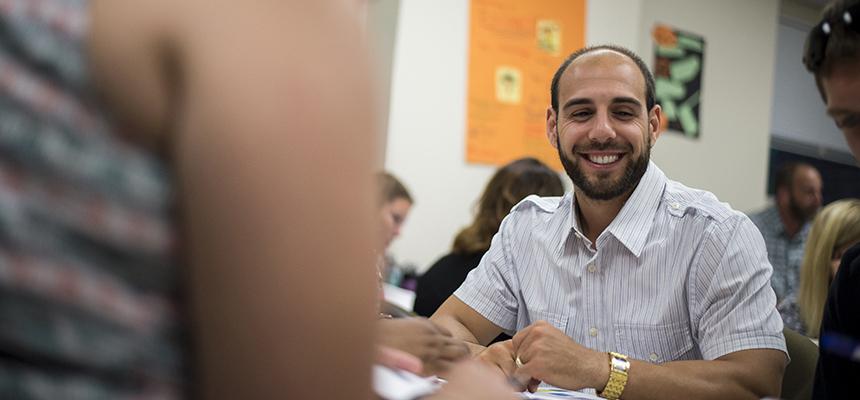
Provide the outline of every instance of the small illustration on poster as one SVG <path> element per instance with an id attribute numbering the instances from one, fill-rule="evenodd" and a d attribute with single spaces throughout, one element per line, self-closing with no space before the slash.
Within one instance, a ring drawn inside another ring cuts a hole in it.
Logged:
<path id="1" fill-rule="evenodd" d="M 496 100 L 502 103 L 513 104 L 519 104 L 521 100 L 521 74 L 519 70 L 513 67 L 505 66 L 500 66 L 496 68 L 495 78 L 496 84 Z"/>
<path id="2" fill-rule="evenodd" d="M 681 133 L 689 138 L 699 138 L 701 134 L 701 124 L 700 115 L 703 65 L 705 42 L 702 36 L 679 30 L 663 25 L 656 25 L 652 31 L 655 47 L 654 69 L 656 98 L 662 108 L 664 116 L 663 128 Z"/>
<path id="3" fill-rule="evenodd" d="M 559 22 L 552 20 L 538 20 L 536 25 L 537 37 L 537 44 L 538 48 L 553 56 L 559 56 L 561 49 L 561 28 Z"/>

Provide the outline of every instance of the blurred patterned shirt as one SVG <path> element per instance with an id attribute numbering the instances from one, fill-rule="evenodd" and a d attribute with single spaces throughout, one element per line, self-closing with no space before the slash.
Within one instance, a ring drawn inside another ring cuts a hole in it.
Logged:
<path id="1" fill-rule="evenodd" d="M 806 239 L 811 225 L 807 222 L 794 237 L 789 238 L 785 230 L 776 206 L 771 206 L 757 213 L 750 215 L 750 219 L 759 229 L 765 241 L 769 260 L 774 270 L 771 282 L 778 299 L 782 300 L 799 289 L 799 272 L 803 257 Z"/>
<path id="2" fill-rule="evenodd" d="M 598 351 L 617 351 L 636 359 L 654 363 L 694 359 L 714 359 L 736 351 L 761 348 L 785 350 L 781 319 L 776 310 L 776 298 L 769 284 L 771 272 L 760 233 L 745 215 L 731 209 L 708 192 L 691 189 L 669 179 L 651 162 L 644 176 L 617 216 L 592 244 L 582 232 L 574 215 L 575 204 L 572 192 L 561 198 L 527 197 L 505 219 L 488 252 L 454 295 L 511 335 L 540 319 L 547 321 L 582 345 Z"/>
<path id="3" fill-rule="evenodd" d="M 797 301 L 797 291 L 790 294 L 778 304 L 777 308 L 784 322 L 784 326 L 802 335 L 812 337 L 818 337 L 817 333 L 813 335 L 808 332 L 802 318 L 799 305 Z"/>
<path id="4" fill-rule="evenodd" d="M 0 393 L 2 398 L 29 399 L 160 399 L 181 397 L 185 374 L 177 298 L 179 285 L 172 220 L 173 201 L 170 176 L 157 156 L 124 142 L 95 97 L 87 70 L 86 47 L 88 9 L 86 0 L 0 0 Z"/>

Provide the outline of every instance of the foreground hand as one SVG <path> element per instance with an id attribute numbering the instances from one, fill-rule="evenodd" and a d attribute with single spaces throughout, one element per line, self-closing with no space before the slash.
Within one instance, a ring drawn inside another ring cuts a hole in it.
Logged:
<path id="1" fill-rule="evenodd" d="M 430 375 L 437 375 L 444 374 L 455 361 L 465 358 L 469 355 L 469 350 L 463 342 L 452 337 L 448 331 L 425 318 L 414 317 L 416 318 L 386 319 L 378 321 L 379 337 L 379 344 L 406 352 L 420 359 L 423 364 L 423 374 Z"/>
<path id="2" fill-rule="evenodd" d="M 515 371 L 514 376 L 519 382 L 525 382 L 530 379 L 542 381 L 557 387 L 573 390 L 578 390 L 584 388 L 594 388 L 601 390 L 605 385 L 609 375 L 608 357 L 606 353 L 597 352 L 581 346 L 555 327 L 544 321 L 538 321 L 516 334 L 512 340 L 514 354 L 520 358 L 522 366 Z"/>
<path id="3" fill-rule="evenodd" d="M 503 376 L 484 364 L 473 360 L 457 363 L 450 372 L 448 381 L 439 392 L 427 398 L 429 400 L 515 400 L 520 399 L 514 388 L 507 384 Z"/>
<path id="4" fill-rule="evenodd" d="M 420 374 L 423 368 L 421 360 L 411 354 L 392 348 L 386 346 L 378 345 L 375 360 L 376 363 L 392 369 L 404 370 L 416 374 Z"/>

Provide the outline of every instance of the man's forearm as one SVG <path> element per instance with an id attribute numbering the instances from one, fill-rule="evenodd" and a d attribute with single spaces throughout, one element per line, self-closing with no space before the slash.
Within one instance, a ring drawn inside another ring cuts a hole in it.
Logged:
<path id="1" fill-rule="evenodd" d="M 470 353 L 472 356 L 476 356 L 486 350 L 486 346 L 485 346 L 478 344 L 465 341 L 466 344 L 469 349 Z"/>
<path id="2" fill-rule="evenodd" d="M 441 316 L 434 316 L 430 318 L 432 322 L 445 329 L 455 338 L 463 341 L 468 348 L 471 355 L 475 356 L 484 351 L 486 347 L 480 344 L 475 336 L 460 322 L 454 317 L 449 315 Z"/>
<path id="3" fill-rule="evenodd" d="M 476 311 L 464 303 L 454 296 L 451 296 L 430 318 L 431 321 L 448 331 L 455 338 L 464 341 L 469 348 L 472 355 L 476 355 L 484 350 L 484 345 L 490 342 L 494 337 L 498 336 L 502 329 L 494 324 Z"/>
<path id="4" fill-rule="evenodd" d="M 785 354 L 777 350 L 749 350 L 730 354 L 720 359 L 708 361 L 680 361 L 657 365 L 632 359 L 627 384 L 622 397 L 631 400 L 642 399 L 759 399 L 765 397 L 779 397 L 785 363 Z M 596 385 L 599 391 L 605 381 Z"/>
<path id="5" fill-rule="evenodd" d="M 430 317 L 430 320 L 439 326 L 447 330 L 452 336 L 465 342 L 474 356 L 475 353 L 473 349 L 479 347 L 483 350 L 484 346 L 481 346 L 474 334 L 461 322 L 454 315 L 438 315 L 438 313 Z"/>

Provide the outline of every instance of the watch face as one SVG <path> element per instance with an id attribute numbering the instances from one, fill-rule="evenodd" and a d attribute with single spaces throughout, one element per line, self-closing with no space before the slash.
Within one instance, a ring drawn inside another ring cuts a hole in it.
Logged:
<path id="1" fill-rule="evenodd" d="M 611 359 L 611 365 L 613 370 L 622 371 L 626 372 L 628 369 L 630 364 L 629 361 L 616 357 L 613 356 Z"/>

